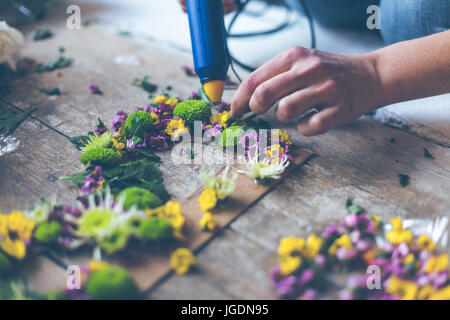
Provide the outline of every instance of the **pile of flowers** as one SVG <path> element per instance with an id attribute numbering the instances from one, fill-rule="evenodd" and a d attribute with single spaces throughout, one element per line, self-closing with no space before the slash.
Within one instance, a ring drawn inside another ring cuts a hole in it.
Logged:
<path id="1" fill-rule="evenodd" d="M 425 234 L 415 237 L 412 232 L 404 228 L 401 218 L 391 219 L 390 224 L 384 225 L 376 215 L 370 215 L 359 206 L 348 203 L 348 216 L 339 224 L 333 224 L 326 228 L 321 236 L 311 235 L 306 239 L 290 237 L 281 240 L 279 248 L 279 265 L 272 270 L 271 278 L 281 299 L 314 299 L 326 291 L 329 283 L 326 275 L 333 272 L 354 272 L 348 279 L 346 288 L 339 292 L 339 298 L 344 299 L 450 299 L 449 263 L 447 254 L 438 254 L 435 249 L 435 243 Z M 368 272 L 372 270 L 380 270 L 378 279 L 376 273 Z"/>

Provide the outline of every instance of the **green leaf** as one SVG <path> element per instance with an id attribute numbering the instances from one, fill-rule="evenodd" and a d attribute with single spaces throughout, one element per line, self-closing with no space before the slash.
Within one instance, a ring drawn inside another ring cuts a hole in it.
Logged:
<path id="1" fill-rule="evenodd" d="M 150 93 L 154 93 L 157 89 L 158 88 L 157 85 L 154 84 L 149 81 L 150 77 L 149 76 L 145 76 L 142 80 L 138 79 L 136 79 L 131 83 L 134 85 L 142 88 L 146 91 Z"/>
<path id="2" fill-rule="evenodd" d="M 32 112 L 36 110 L 37 109 L 33 107 L 24 112 L 16 111 L 0 113 L 0 136 L 7 136 L 13 133 L 16 129 Z"/>
<path id="3" fill-rule="evenodd" d="M 47 39 L 52 37 L 53 35 L 53 33 L 48 29 L 50 28 L 41 28 L 43 29 L 38 29 L 35 33 L 34 37 L 32 38 L 36 41 Z"/>
<path id="4" fill-rule="evenodd" d="M 68 67 L 72 64 L 74 60 L 70 58 L 59 57 L 59 58 L 50 62 L 46 64 L 41 63 L 37 65 L 36 70 L 37 73 L 50 72 L 59 69 L 67 68 Z"/>
<path id="5" fill-rule="evenodd" d="M 60 89 L 58 88 L 54 88 L 50 89 L 40 89 L 40 91 L 48 95 L 49 96 L 61 95 Z"/>

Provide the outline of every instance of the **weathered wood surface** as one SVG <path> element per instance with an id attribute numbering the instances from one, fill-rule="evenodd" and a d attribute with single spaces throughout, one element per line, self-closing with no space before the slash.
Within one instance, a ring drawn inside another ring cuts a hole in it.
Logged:
<path id="1" fill-rule="evenodd" d="M 432 217 L 450 214 L 450 150 L 427 139 L 388 127 L 371 119 L 362 119 L 318 137 L 305 138 L 295 133 L 294 126 L 289 128 L 296 144 L 312 149 L 316 154 L 307 164 L 299 168 L 227 228 L 219 233 L 218 237 L 198 253 L 198 270 L 186 276 L 171 276 L 148 293 L 149 298 L 159 299 L 172 298 L 242 298 L 246 299 L 275 298 L 268 276 L 269 269 L 277 263 L 276 249 L 280 238 L 291 235 L 306 236 L 312 232 L 321 232 L 324 226 L 345 216 L 344 203 L 348 197 L 386 219 L 397 216 L 408 217 Z M 108 125 L 118 107 L 129 111 L 136 105 L 149 103 L 148 94 L 130 84 L 133 79 L 149 75 L 162 90 L 169 84 L 184 98 L 199 85 L 196 79 L 186 77 L 180 70 L 180 65 L 192 63 L 189 55 L 161 45 L 134 38 L 124 38 L 103 30 L 101 24 L 76 31 L 66 30 L 60 22 L 55 25 L 56 36 L 52 39 L 37 43 L 29 42 L 24 54 L 40 62 L 48 61 L 57 55 L 58 46 L 66 47 L 66 56 L 75 58 L 74 66 L 61 71 L 61 78 L 55 72 L 43 74 L 29 74 L 14 81 L 11 95 L 4 99 L 17 108 L 24 109 L 31 105 L 39 108 L 33 115 L 39 120 L 27 119 L 15 134 L 22 138 L 21 150 L 0 158 L 0 167 L 4 176 L 0 185 L 0 211 L 7 211 L 13 208 L 27 209 L 42 196 L 47 196 L 54 192 L 60 193 L 63 200 L 73 199 L 74 194 L 58 181 L 47 177 L 70 174 L 79 170 L 78 153 L 63 136 L 84 134 L 91 129 L 100 114 Z M 169 191 L 177 198 L 182 199 L 200 186 L 195 166 L 175 166 L 165 154 L 162 168 Z M 142 61 L 140 66 L 122 66 L 114 63 L 115 56 L 126 54 L 134 55 Z M 63 93 L 60 97 L 50 98 L 39 92 L 39 88 L 50 88 L 59 86 Z M 66 264 L 85 262 L 89 256 L 86 252 L 65 259 Z M 103 96 L 90 95 L 87 86 L 91 83 L 98 84 L 104 92 Z M 410 185 L 402 189 L 397 176 L 400 172 L 411 177 Z M 423 157 L 425 147 L 436 159 Z M 281 126 L 269 114 L 267 118 L 277 127 Z M 44 123 L 55 130 L 50 130 Z"/>

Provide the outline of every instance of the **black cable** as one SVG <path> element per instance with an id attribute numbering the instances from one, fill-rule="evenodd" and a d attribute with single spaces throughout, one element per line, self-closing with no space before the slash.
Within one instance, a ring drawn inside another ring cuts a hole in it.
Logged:
<path id="1" fill-rule="evenodd" d="M 290 12 L 292 9 L 285 1 L 285 7 L 288 13 L 286 18 L 284 22 L 278 26 L 272 29 L 263 31 L 248 33 L 234 34 L 230 33 L 233 26 L 237 20 L 240 15 L 251 0 L 245 0 L 239 7 L 237 11 L 231 20 L 226 30 L 227 38 L 236 38 L 251 37 L 265 35 L 270 34 L 281 31 L 289 25 L 291 16 Z M 316 42 L 315 31 L 314 27 L 313 18 L 308 8 L 304 2 L 304 0 L 298 0 L 308 20 L 310 30 L 311 38 L 311 47 L 313 50 L 316 46 Z M 230 58 L 231 66 L 233 72 L 240 81 L 240 78 L 234 68 L 233 62 L 242 68 L 246 70 L 251 72 L 257 69 L 244 63 L 240 61 L 234 56 L 228 48 L 228 54 Z"/>

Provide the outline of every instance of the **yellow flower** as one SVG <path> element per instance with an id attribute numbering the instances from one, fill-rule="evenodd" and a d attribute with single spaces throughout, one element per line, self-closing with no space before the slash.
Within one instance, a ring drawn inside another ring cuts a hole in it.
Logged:
<path id="1" fill-rule="evenodd" d="M 152 217 L 158 217 L 167 221 L 171 224 L 174 230 L 174 236 L 179 239 L 183 239 L 184 238 L 181 232 L 185 222 L 185 218 L 181 212 L 181 207 L 180 203 L 172 201 L 168 201 L 164 205 L 154 209 L 146 209 L 145 212 L 147 216 Z"/>
<path id="2" fill-rule="evenodd" d="M 303 255 L 307 258 L 311 259 L 315 257 L 319 253 L 321 248 L 322 248 L 323 243 L 323 239 L 317 236 L 312 234 L 308 238 L 306 242 L 306 245 L 303 251 Z"/>
<path id="3" fill-rule="evenodd" d="M 161 104 L 166 102 L 169 98 L 167 95 L 161 95 L 157 97 L 154 100 L 155 103 L 157 104 Z"/>
<path id="4" fill-rule="evenodd" d="M 431 238 L 423 234 L 418 238 L 417 243 L 418 245 L 421 250 L 433 251 L 435 247 L 435 245 Z"/>
<path id="5" fill-rule="evenodd" d="M 431 273 L 443 271 L 447 270 L 449 266 L 449 258 L 447 254 L 443 254 L 439 256 L 434 256 L 430 257 L 426 265 L 425 270 L 426 273 Z"/>
<path id="6" fill-rule="evenodd" d="M 418 292 L 418 287 L 414 282 L 402 280 L 394 276 L 390 278 L 388 287 L 386 288 L 386 292 L 393 295 L 397 296 L 400 300 L 413 300 L 415 299 Z"/>
<path id="7" fill-rule="evenodd" d="M 374 225 L 374 230 L 378 230 L 379 225 L 380 221 L 380 217 L 376 215 L 371 215 L 372 220 Z"/>
<path id="8" fill-rule="evenodd" d="M 93 272 L 100 271 L 108 267 L 110 265 L 106 262 L 104 261 L 100 261 L 93 260 L 89 261 L 89 265 L 88 267 L 90 272 Z"/>
<path id="9" fill-rule="evenodd" d="M 413 239 L 413 237 L 412 233 L 408 230 L 402 229 L 404 230 L 394 230 L 390 232 L 386 235 L 386 237 L 392 244 L 397 245 L 398 245 L 402 243 L 410 243 Z"/>
<path id="10" fill-rule="evenodd" d="M 205 212 L 199 224 L 202 231 L 214 231 L 217 227 L 217 222 L 214 216 L 209 212 Z"/>
<path id="11" fill-rule="evenodd" d="M 164 103 L 171 106 L 176 106 L 174 105 L 178 104 L 179 100 L 178 98 L 173 97 L 168 99 L 164 102 Z"/>
<path id="12" fill-rule="evenodd" d="M 281 239 L 278 251 L 281 256 L 289 256 L 293 254 L 294 253 L 301 253 L 305 246 L 305 239 L 302 238 L 288 237 L 286 238 Z"/>
<path id="13" fill-rule="evenodd" d="M 268 157 L 272 158 L 279 158 L 283 153 L 284 155 L 284 149 L 281 145 L 277 144 L 279 145 L 271 145 L 266 151 L 265 149 L 265 153 Z"/>
<path id="14" fill-rule="evenodd" d="M 111 140 L 116 150 L 123 150 L 125 147 L 124 143 L 120 143 L 114 138 L 112 139 Z"/>
<path id="15" fill-rule="evenodd" d="M 223 111 L 223 112 L 213 115 L 210 118 L 210 122 L 212 123 L 216 123 L 222 126 L 223 128 L 227 128 L 228 127 L 228 123 L 231 118 L 231 112 L 229 111 Z"/>
<path id="16" fill-rule="evenodd" d="M 430 300 L 450 300 L 450 285 L 440 290 L 435 290 L 429 297 Z"/>
<path id="17" fill-rule="evenodd" d="M 336 239 L 329 249 L 329 253 L 332 255 L 334 255 L 336 254 L 338 249 L 341 248 L 352 249 L 353 245 L 350 238 L 347 234 L 345 234 L 340 237 L 341 238 Z"/>
<path id="18" fill-rule="evenodd" d="M 150 115 L 153 120 L 153 124 L 155 125 L 160 123 L 160 121 L 159 117 L 155 112 L 151 112 Z"/>
<path id="19" fill-rule="evenodd" d="M 392 219 L 391 218 L 390 222 L 393 228 L 393 230 L 402 230 L 403 228 L 403 223 L 400 217 L 396 217 L 398 218 Z"/>
<path id="20" fill-rule="evenodd" d="M 280 257 L 279 261 L 280 267 L 280 271 L 282 275 L 287 275 L 291 274 L 297 270 L 301 265 L 302 261 L 300 257 L 298 256 L 294 256 L 284 255 Z"/>
<path id="21" fill-rule="evenodd" d="M 207 188 L 202 192 L 198 200 L 202 211 L 206 212 L 212 209 L 216 206 L 217 202 L 217 198 L 216 194 L 213 189 Z"/>
<path id="22" fill-rule="evenodd" d="M 185 248 L 179 248 L 173 252 L 170 258 L 170 263 L 171 267 L 177 274 L 182 275 L 187 273 L 192 265 L 196 263 L 196 260 L 194 256 L 191 251 Z"/>
<path id="23" fill-rule="evenodd" d="M 291 138 L 290 140 L 290 135 L 284 130 L 276 129 L 274 133 L 272 133 L 272 137 L 273 137 L 278 134 L 279 138 L 280 141 L 288 145 L 291 145 L 292 143 Z"/>
<path id="24" fill-rule="evenodd" d="M 431 285 L 427 285 L 421 288 L 420 289 L 417 295 L 417 299 L 420 300 L 427 300 L 431 298 L 429 297 L 433 294 L 434 290 L 433 286 Z"/>
<path id="25" fill-rule="evenodd" d="M 409 264 L 414 262 L 415 258 L 413 253 L 408 254 L 404 259 L 403 262 L 405 264 Z"/>
<path id="26" fill-rule="evenodd" d="M 167 126 L 164 132 L 171 136 L 174 136 L 175 140 L 176 139 L 180 136 L 178 135 L 185 133 L 189 131 L 187 127 L 185 125 L 182 119 L 172 119 L 171 121 L 167 123 Z"/>
<path id="27" fill-rule="evenodd" d="M 23 259 L 26 254 L 26 243 L 32 236 L 32 232 L 35 225 L 34 221 L 26 219 L 23 213 L 18 211 L 14 211 L 8 215 L 4 215 L 0 214 L 0 248 L 5 252 L 10 255 L 19 259 Z"/>

